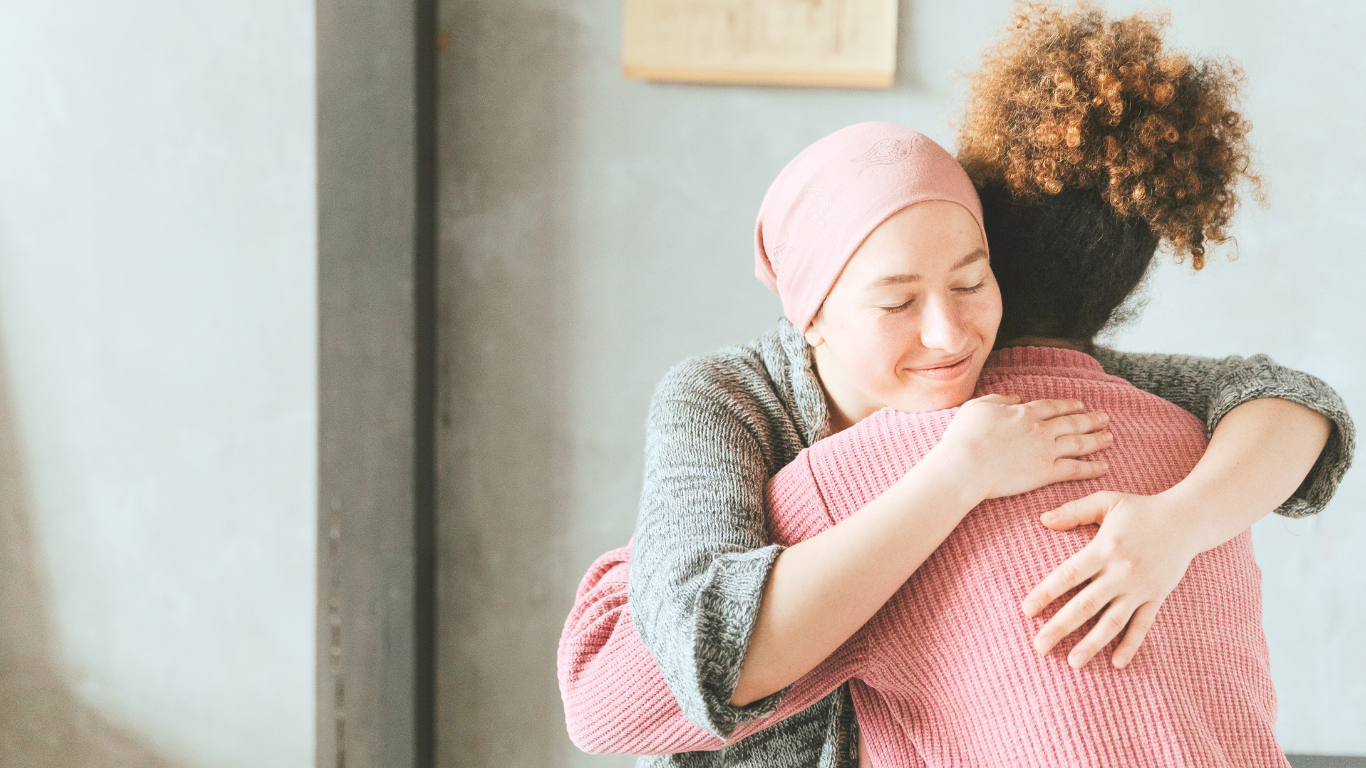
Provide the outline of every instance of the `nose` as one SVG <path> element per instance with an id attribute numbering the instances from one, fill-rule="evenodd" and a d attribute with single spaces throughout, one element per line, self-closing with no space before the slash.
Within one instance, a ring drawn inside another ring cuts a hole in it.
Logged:
<path id="1" fill-rule="evenodd" d="M 926 301 L 921 321 L 921 342 L 924 348 L 938 350 L 951 354 L 956 354 L 962 351 L 966 345 L 968 333 L 966 325 L 960 311 L 955 307 L 955 303 L 942 297 L 933 297 Z"/>

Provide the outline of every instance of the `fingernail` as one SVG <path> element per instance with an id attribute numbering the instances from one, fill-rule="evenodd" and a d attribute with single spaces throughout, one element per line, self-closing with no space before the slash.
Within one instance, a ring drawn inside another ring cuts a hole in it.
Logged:
<path id="1" fill-rule="evenodd" d="M 1022 607 L 1024 612 L 1028 616 L 1033 616 L 1037 611 L 1039 607 L 1037 602 L 1031 600 L 1024 603 Z"/>
<path id="2" fill-rule="evenodd" d="M 1084 661 L 1082 655 L 1075 653 L 1069 656 L 1068 661 L 1069 665 L 1074 669 L 1079 669 Z"/>
<path id="3" fill-rule="evenodd" d="M 1105 413 L 1099 414 L 1100 422 L 1103 424 L 1108 424 L 1111 418 Z"/>
<path id="4" fill-rule="evenodd" d="M 1127 665 L 1129 659 L 1125 656 L 1120 656 L 1115 659 L 1114 663 L 1116 668 L 1122 668 Z"/>
<path id="5" fill-rule="evenodd" d="M 1057 519 L 1058 516 L 1056 512 L 1050 511 L 1042 514 L 1040 519 L 1044 522 L 1052 522 Z"/>

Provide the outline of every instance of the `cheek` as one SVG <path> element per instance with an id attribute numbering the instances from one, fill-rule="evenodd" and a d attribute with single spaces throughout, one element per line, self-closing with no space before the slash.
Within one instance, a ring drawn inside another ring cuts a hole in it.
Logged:
<path id="1" fill-rule="evenodd" d="M 874 361 L 881 375 L 886 376 L 898 376 L 897 372 L 903 364 L 918 357 L 920 348 L 920 322 L 912 313 L 885 318 L 886 322 L 879 323 L 875 333 L 870 334 L 870 345 L 869 358 Z"/>
<path id="2" fill-rule="evenodd" d="M 993 282 L 989 291 L 984 291 L 976 296 L 965 314 L 965 321 L 975 334 L 990 341 L 994 340 L 997 331 L 1002 317 L 1002 304 L 999 290 Z"/>
<path id="3" fill-rule="evenodd" d="M 917 338 L 911 323 L 905 316 L 885 315 L 841 329 L 839 342 L 841 364 L 862 387 L 871 391 L 881 390 L 885 387 L 889 378 L 894 376 L 900 361 L 904 360 L 911 340 Z"/>

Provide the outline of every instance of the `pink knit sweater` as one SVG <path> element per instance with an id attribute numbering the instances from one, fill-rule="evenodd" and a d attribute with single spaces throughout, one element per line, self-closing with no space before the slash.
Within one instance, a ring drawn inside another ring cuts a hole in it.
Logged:
<path id="1" fill-rule="evenodd" d="M 1116 444 L 1102 455 L 1112 468 L 1101 480 L 1055 485 L 1022 495 L 987 502 L 974 509 L 898 593 L 851 640 L 793 687 L 775 715 L 749 724 L 732 736 L 733 742 L 815 702 L 847 680 L 876 766 L 1286 766 L 1274 736 L 1276 706 L 1261 623 L 1260 580 L 1248 532 L 1197 558 L 1164 605 L 1141 651 L 1125 670 L 1114 670 L 1104 652 L 1079 672 L 1065 665 L 1066 651 L 1083 633 L 1074 634 L 1046 658 L 1032 652 L 1032 638 L 1049 615 L 1028 619 L 1018 608 L 1024 594 L 1094 535 L 1094 527 L 1062 533 L 1042 528 L 1037 514 L 1101 488 L 1148 495 L 1165 490 L 1187 475 L 1205 448 L 1203 427 L 1182 409 L 1104 374 L 1092 357 L 1065 350 L 1017 347 L 994 354 L 979 382 L 978 393 L 1010 393 L 1032 398 L 1076 398 L 1111 415 Z M 560 681 L 571 738 L 585 751 L 652 754 L 719 748 L 724 743 L 687 721 L 634 629 L 625 600 L 629 550 L 604 554 L 585 578 L 560 643 Z M 956 411 L 906 415 L 885 409 L 856 426 L 808 448 L 769 482 L 768 499 L 774 540 L 789 545 L 819 533 L 876 498 L 936 444 Z"/>

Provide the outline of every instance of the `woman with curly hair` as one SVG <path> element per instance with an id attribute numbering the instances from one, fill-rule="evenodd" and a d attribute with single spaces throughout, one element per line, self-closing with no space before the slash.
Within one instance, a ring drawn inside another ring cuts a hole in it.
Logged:
<path id="1" fill-rule="evenodd" d="M 1252 173 L 1247 122 L 1238 111 L 1237 92 L 1243 75 L 1232 61 L 1197 60 L 1162 43 L 1165 20 L 1141 14 L 1113 21 L 1088 4 L 1069 14 L 1045 3 L 1016 3 L 1013 32 L 987 51 L 973 80 L 960 135 L 959 160 L 979 190 L 1003 308 L 998 347 L 1021 346 L 1042 340 L 1095 354 L 1122 375 L 1112 352 L 1094 349 L 1093 340 L 1104 328 L 1125 320 L 1134 308 L 1126 305 L 1146 273 L 1159 245 L 1200 271 L 1210 246 L 1229 241 L 1228 228 L 1238 206 L 1240 185 L 1260 193 L 1260 180 Z M 1094 573 L 1087 565 L 1074 568 L 1072 578 L 1054 580 L 1032 597 L 1040 608 Z M 1046 649 L 1081 622 L 1069 614 L 1045 629 L 1039 645 Z M 1105 606 L 1116 596 L 1107 593 L 1087 595 Z"/>
<path id="2" fill-rule="evenodd" d="M 1247 178 L 1245 127 L 1233 106 L 1232 72 L 1164 49 L 1160 24 L 1142 17 L 1110 22 L 1089 7 L 1072 14 L 1020 5 L 1017 28 L 988 53 L 969 103 L 961 160 L 983 191 L 982 219 L 1000 292 L 971 217 L 976 202 L 945 194 L 880 213 L 871 227 L 830 219 L 889 167 L 917 159 L 917 139 L 889 128 L 810 148 L 784 171 L 761 211 L 757 246 L 792 323 L 753 345 L 684 363 L 667 377 L 652 406 L 646 482 L 627 601 L 627 552 L 608 553 L 585 580 L 561 645 L 561 684 L 574 741 L 593 751 L 673 753 L 645 764 L 728 765 L 853 765 L 852 699 L 879 764 L 1284 764 L 1274 743 L 1274 702 L 1258 622 L 1259 596 L 1245 528 L 1274 509 L 1296 517 L 1322 509 L 1351 457 L 1352 427 L 1337 398 L 1321 383 L 1268 361 L 1126 355 L 1092 346 L 1095 334 L 1116 317 L 1162 241 L 1202 265 L 1206 246 L 1224 238 L 1239 178 Z M 1062 506 L 1064 486 L 985 489 L 1010 471 L 987 460 L 993 450 L 944 453 L 952 437 L 1003 414 L 1028 408 L 988 397 L 969 402 L 953 417 L 920 411 L 960 404 L 967 369 L 979 393 L 1014 390 L 1035 397 L 1097 397 L 1115 417 L 1111 490 Z M 909 332 L 945 363 L 922 378 L 954 382 L 955 402 L 909 397 L 879 379 L 880 345 L 899 344 Z M 1197 423 L 1105 374 L 1118 375 L 1185 408 L 1214 433 L 1206 452 Z M 953 357 L 972 338 L 1003 348 L 976 378 L 977 356 Z M 1061 661 L 1045 653 L 1099 613 L 1100 618 Z M 1091 583 L 1046 621 L 1031 618 L 1088 578 Z M 802 250 L 804 242 L 833 233 L 853 247 Z M 1085 663 L 1128 626 L 1108 665 Z M 1164 600 L 1170 603 L 1147 648 L 1138 648 Z M 1057 506 L 1044 520 L 1054 538 L 1041 535 L 1032 515 Z M 879 278 L 878 264 L 917 265 Z M 949 479 L 944 495 L 914 496 Z M 1099 521 L 1095 536 L 1072 529 Z"/>

